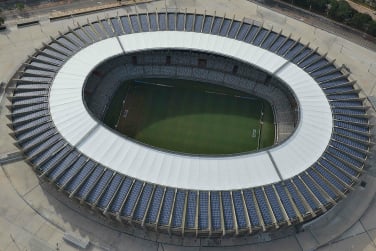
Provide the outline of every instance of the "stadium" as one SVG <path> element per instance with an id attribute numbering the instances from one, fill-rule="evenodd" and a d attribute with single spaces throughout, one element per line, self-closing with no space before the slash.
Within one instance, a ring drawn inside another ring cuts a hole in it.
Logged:
<path id="1" fill-rule="evenodd" d="M 157 11 L 105 17 L 76 26 L 53 37 L 24 62 L 12 79 L 12 94 L 8 95 L 9 127 L 18 147 L 39 178 L 50 183 L 66 197 L 94 212 L 96 217 L 111 219 L 109 224 L 121 224 L 120 228 L 160 234 L 176 238 L 240 239 L 266 233 L 277 234 L 292 231 L 320 219 L 358 187 L 373 145 L 368 103 L 355 81 L 349 77 L 349 72 L 324 54 L 297 39 L 265 27 L 261 23 L 247 19 L 228 18 L 224 16 L 175 11 Z M 189 115 L 197 115 L 198 125 L 186 124 L 188 120 L 177 120 Z M 198 132 L 207 119 L 206 131 Z M 247 106 L 252 108 L 238 115 Z M 170 122 L 155 128 L 162 121 Z M 238 148 L 245 140 L 247 145 Z M 209 119 L 207 114 L 216 114 Z"/>

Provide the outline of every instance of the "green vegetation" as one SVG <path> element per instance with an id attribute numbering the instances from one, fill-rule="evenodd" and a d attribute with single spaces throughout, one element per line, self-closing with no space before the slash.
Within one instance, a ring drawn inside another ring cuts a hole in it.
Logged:
<path id="1" fill-rule="evenodd" d="M 311 7 L 313 11 L 321 13 L 325 13 L 325 12 L 327 8 L 328 0 L 314 0 L 316 1 L 311 1 Z"/>
<path id="2" fill-rule="evenodd" d="M 26 6 L 22 3 L 16 3 L 15 6 L 18 11 L 23 11 L 25 7 Z"/>
<path id="3" fill-rule="evenodd" d="M 5 19 L 2 15 L 2 9 L 0 9 L 0 26 L 1 26 L 5 23 Z"/>
<path id="4" fill-rule="evenodd" d="M 376 37 L 376 22 L 374 21 L 372 22 L 370 22 L 368 28 L 367 32 L 372 35 Z"/>
<path id="5" fill-rule="evenodd" d="M 308 0 L 296 0 L 292 2 L 294 3 L 294 4 L 300 7 L 307 8 L 309 8 L 310 4 L 310 1 Z"/>
<path id="6" fill-rule="evenodd" d="M 288 0 L 283 1 L 294 3 L 293 4 L 303 8 L 308 9 L 319 14 L 324 15 L 336 21 L 347 25 L 376 37 L 376 21 L 372 20 L 371 16 L 367 14 L 363 14 L 358 12 L 354 9 L 344 0 Z"/>
<path id="7" fill-rule="evenodd" d="M 352 1 L 362 5 L 368 8 L 370 8 L 374 10 L 376 10 L 376 0 L 352 0 Z"/>
<path id="8" fill-rule="evenodd" d="M 353 15 L 355 11 L 355 10 L 351 8 L 351 7 L 346 1 L 342 0 L 339 1 L 335 0 L 331 0 L 330 3 L 330 8 L 328 13 L 331 18 L 335 20 L 340 22 L 344 22 L 350 20 Z"/>
<path id="9" fill-rule="evenodd" d="M 361 30 L 366 30 L 368 24 L 372 21 L 372 18 L 367 14 L 357 13 L 355 13 L 348 23 L 352 26 Z"/>
<path id="10" fill-rule="evenodd" d="M 149 145 L 177 152 L 196 154 L 229 154 L 246 152 L 273 145 L 274 141 L 274 120 L 272 108 L 267 102 L 251 95 L 232 89 L 200 82 L 174 79 L 143 79 L 134 81 L 126 81 L 124 85 L 120 87 L 113 99 L 104 120 L 105 124 L 134 139 Z M 263 122 L 259 123 L 262 115 Z"/>
<path id="11" fill-rule="evenodd" d="M 342 0 L 339 1 L 335 0 L 330 0 L 330 8 L 328 14 L 330 18 L 348 25 L 352 27 L 365 32 L 373 36 L 376 36 L 376 31 L 372 28 L 376 26 L 376 22 L 367 14 L 363 14 L 358 12 L 351 7 L 346 1 Z"/>

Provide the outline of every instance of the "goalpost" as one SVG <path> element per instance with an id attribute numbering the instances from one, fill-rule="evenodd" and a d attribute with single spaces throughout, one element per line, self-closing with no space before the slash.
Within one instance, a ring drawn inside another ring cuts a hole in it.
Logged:
<path id="1" fill-rule="evenodd" d="M 259 118 L 259 135 L 258 139 L 257 150 L 261 148 L 260 147 L 262 142 L 262 131 L 263 125 L 264 109 L 264 102 L 261 101 L 260 120 Z"/>
<path id="2" fill-rule="evenodd" d="M 118 119 L 115 125 L 116 130 L 117 129 L 119 125 L 121 117 L 122 119 L 122 116 L 125 120 L 128 114 L 128 111 L 125 106 L 126 106 L 126 100 L 128 96 L 129 92 L 131 88 L 131 86 L 128 86 L 127 90 L 126 88 L 126 93 L 124 98 L 122 102 L 122 107 L 120 111 L 120 113 L 118 117 Z"/>

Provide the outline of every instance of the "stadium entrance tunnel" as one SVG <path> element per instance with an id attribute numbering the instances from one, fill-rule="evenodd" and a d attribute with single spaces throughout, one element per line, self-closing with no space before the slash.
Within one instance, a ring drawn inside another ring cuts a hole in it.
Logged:
<path id="1" fill-rule="evenodd" d="M 84 95 L 87 107 L 95 117 L 117 133 L 129 139 L 154 148 L 184 154 L 219 156 L 248 153 L 271 147 L 287 138 L 294 130 L 297 120 L 296 103 L 292 93 L 282 81 L 251 65 L 218 55 L 194 51 L 164 50 L 153 50 L 128 54 L 107 60 L 95 68 L 87 79 L 84 89 Z M 278 130 L 279 124 L 283 124 L 283 131 Z"/>

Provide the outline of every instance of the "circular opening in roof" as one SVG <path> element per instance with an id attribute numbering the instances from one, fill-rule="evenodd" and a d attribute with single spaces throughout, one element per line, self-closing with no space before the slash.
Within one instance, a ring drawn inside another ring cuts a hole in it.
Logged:
<path id="1" fill-rule="evenodd" d="M 256 68 L 238 61 L 220 56 L 198 52 L 153 50 L 135 53 L 108 60 L 97 67 L 87 79 L 84 90 L 85 99 L 89 109 L 97 118 L 117 133 L 134 141 L 155 148 L 183 154 L 219 156 L 248 153 L 270 147 L 281 141 L 293 132 L 296 115 L 293 111 L 294 100 L 281 81 Z M 278 122 L 281 113 L 291 126 L 281 139 L 278 133 Z"/>

